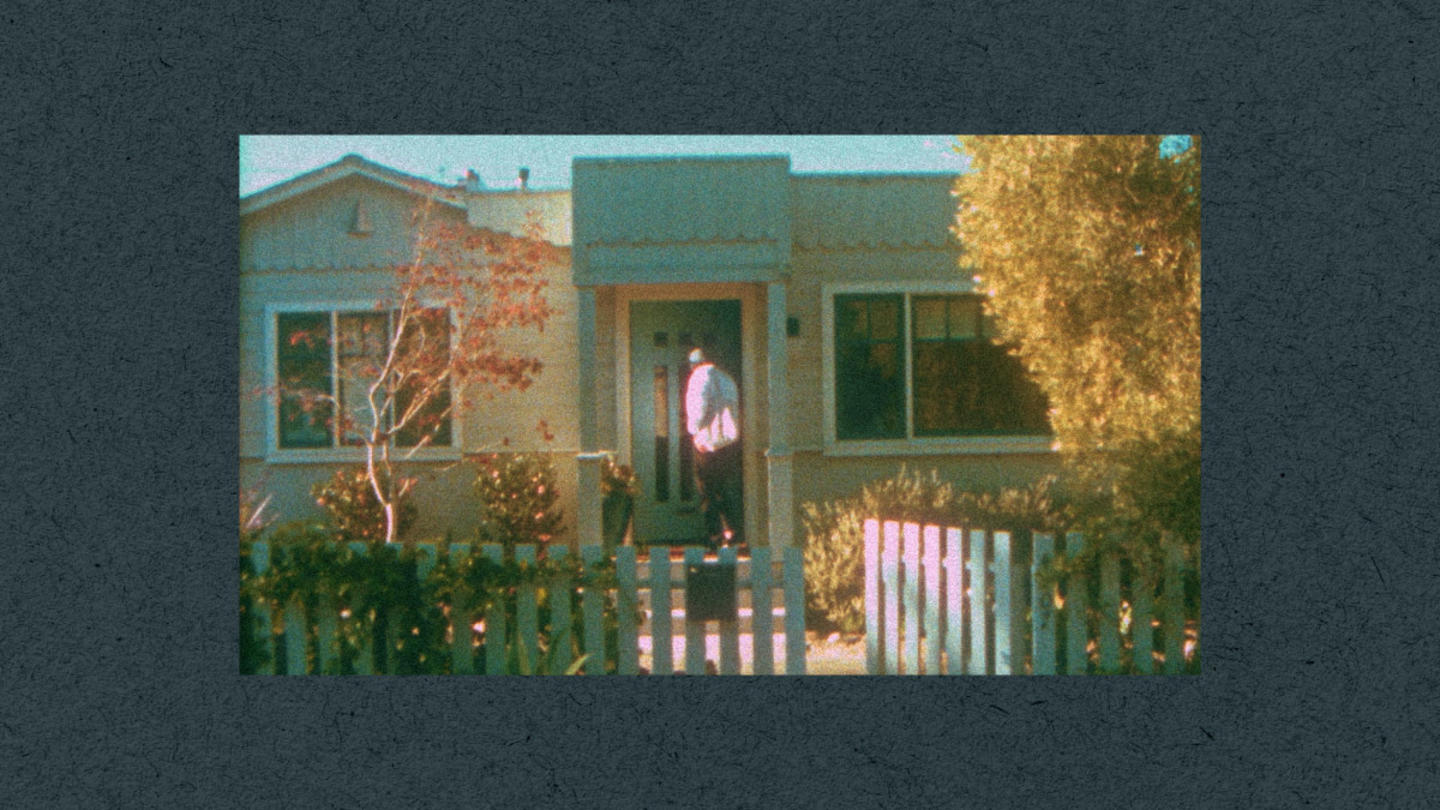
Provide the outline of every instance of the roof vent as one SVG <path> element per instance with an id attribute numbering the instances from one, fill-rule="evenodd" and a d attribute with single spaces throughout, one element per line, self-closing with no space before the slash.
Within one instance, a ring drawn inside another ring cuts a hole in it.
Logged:
<path id="1" fill-rule="evenodd" d="M 358 200 L 355 205 L 352 215 L 349 230 L 349 234 L 357 236 L 367 236 L 371 234 L 373 230 L 372 224 L 363 200 Z"/>
<path id="2" fill-rule="evenodd" d="M 521 167 L 519 170 L 519 182 L 521 190 L 528 190 L 528 182 L 530 173 L 530 169 L 527 167 Z"/>

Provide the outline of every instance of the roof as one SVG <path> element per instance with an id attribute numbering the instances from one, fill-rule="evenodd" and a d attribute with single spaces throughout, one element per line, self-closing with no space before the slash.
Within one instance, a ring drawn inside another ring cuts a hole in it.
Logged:
<path id="1" fill-rule="evenodd" d="M 791 228 L 796 249 L 915 248 L 942 248 L 955 244 L 951 231 L 957 209 L 953 188 L 958 174 L 872 174 L 796 175 L 792 177 Z"/>
<path id="2" fill-rule="evenodd" d="M 241 198 L 240 214 L 245 215 L 351 176 L 361 176 L 419 196 L 431 197 L 442 203 L 463 210 L 467 207 L 461 189 L 436 183 L 368 160 L 356 154 L 348 154 L 335 162 Z"/>

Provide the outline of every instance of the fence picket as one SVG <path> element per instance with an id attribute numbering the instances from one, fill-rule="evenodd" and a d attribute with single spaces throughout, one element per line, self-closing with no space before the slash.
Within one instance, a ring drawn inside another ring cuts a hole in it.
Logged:
<path id="1" fill-rule="evenodd" d="M 786 546 L 782 550 L 784 587 L 786 649 L 786 673 L 792 675 L 805 675 L 807 670 L 804 613 L 804 575 L 802 550 L 796 546 Z"/>
<path id="2" fill-rule="evenodd" d="M 453 651 L 458 672 L 474 673 L 473 619 L 476 606 L 474 599 L 484 597 L 486 606 L 484 618 L 485 675 L 505 675 L 509 670 L 508 647 L 509 633 L 506 602 L 509 595 L 503 589 L 487 594 L 466 593 L 453 616 L 457 619 L 454 626 Z M 503 564 L 504 550 L 500 544 L 481 544 L 480 551 L 484 558 L 496 565 Z M 469 556 L 471 549 L 465 545 L 457 545 L 452 553 Z M 517 611 L 517 626 L 520 618 Z"/>
<path id="3" fill-rule="evenodd" d="M 572 582 L 568 576 L 558 578 L 547 585 L 550 597 L 551 636 L 547 653 L 549 661 L 549 674 L 562 676 L 574 660 L 572 649 L 573 638 L 571 612 Z M 557 562 L 562 562 L 568 555 L 568 547 L 561 545 L 548 548 L 548 556 Z M 540 674 L 538 667 L 535 674 Z"/>
<path id="4" fill-rule="evenodd" d="M 924 672 L 929 675 L 939 675 L 941 671 L 941 652 L 942 644 L 940 628 L 940 577 L 941 569 L 940 526 L 928 525 L 923 528 L 923 569 L 925 589 L 923 630 L 925 641 Z"/>
<path id="5" fill-rule="evenodd" d="M 919 554 L 920 526 L 913 522 L 907 522 L 902 525 L 903 545 L 903 600 L 904 622 L 903 653 L 903 673 L 913 675 L 919 674 L 919 654 L 920 628 L 919 589 L 920 571 Z"/>
<path id="6" fill-rule="evenodd" d="M 880 597 L 879 571 L 880 539 L 880 522 L 876 519 L 866 519 L 864 523 L 864 563 L 865 577 L 864 581 L 866 636 L 866 654 L 867 674 L 873 675 L 884 674 L 885 670 L 881 652 L 882 634 L 882 601 Z"/>
<path id="7" fill-rule="evenodd" d="M 255 617 L 255 626 L 261 630 L 261 648 L 264 661 L 258 667 L 257 674 L 273 674 L 277 671 L 278 651 L 274 642 L 273 617 L 268 603 L 263 598 L 252 601 L 251 608 Z M 270 550 L 267 541 L 254 541 L 251 548 L 250 559 L 252 570 L 257 577 L 263 577 L 269 569 Z"/>
<path id="8" fill-rule="evenodd" d="M 521 670 L 532 673 L 538 672 L 538 609 L 536 587 L 532 584 L 525 584 L 517 587 L 516 604 L 516 631 L 515 646 L 525 663 Z M 536 561 L 536 548 L 532 545 L 517 545 L 514 553 L 516 562 L 526 567 L 533 567 Z M 487 659 L 490 652 L 487 647 Z"/>
<path id="9" fill-rule="evenodd" d="M 1152 674 L 1154 670 L 1153 652 L 1154 648 L 1153 609 L 1154 578 L 1149 566 L 1136 564 L 1132 571 L 1132 612 L 1131 629 L 1134 669 L 1139 674 Z"/>
<path id="10" fill-rule="evenodd" d="M 616 597 L 618 616 L 618 637 L 619 645 L 617 665 L 617 675 L 634 675 L 638 673 L 638 635 L 636 625 L 636 612 L 638 604 L 638 592 L 636 576 L 636 550 L 634 546 L 621 546 L 616 551 L 616 567 L 618 590 Z"/>
<path id="11" fill-rule="evenodd" d="M 947 674 L 960 675 L 965 673 L 963 640 L 964 626 L 963 610 L 964 598 L 963 531 L 956 528 L 946 528 L 945 570 L 946 610 L 945 644 L 947 660 Z"/>
<path id="12" fill-rule="evenodd" d="M 669 675 L 673 669 L 672 643 L 671 586 L 669 549 L 665 547 L 652 547 L 648 553 L 651 583 L 651 615 L 650 620 L 652 644 L 652 673 L 658 675 Z"/>
<path id="13" fill-rule="evenodd" d="M 685 587 L 685 671 L 687 675 L 703 675 L 705 671 L 705 622 L 695 620 L 690 609 L 691 595 L 687 576 Z M 703 561 L 704 550 L 700 547 L 687 547 L 683 553 L 687 572 L 692 565 L 700 565 Z"/>
<path id="14" fill-rule="evenodd" d="M 1032 661 L 1032 672 L 1037 675 L 1052 675 L 1056 673 L 1056 619 L 1053 597 L 1049 589 L 1042 589 L 1037 584 L 1040 573 L 1053 557 L 1054 541 L 1050 535 L 1038 534 L 1033 537 L 1031 571 L 1032 591 L 1031 595 L 1033 656 Z"/>
<path id="15" fill-rule="evenodd" d="M 292 597 L 287 603 L 283 611 L 285 647 L 288 675 L 306 675 L 306 637 L 307 617 L 303 607 L 298 598 Z"/>
<path id="16" fill-rule="evenodd" d="M 1065 602 L 1065 611 L 1067 615 L 1067 674 L 1086 674 L 1088 661 L 1086 619 L 1086 578 L 1083 573 L 1077 571 L 1068 578 Z M 1069 533 L 1066 539 L 1066 556 L 1072 560 L 1076 559 L 1083 550 L 1084 538 L 1080 533 Z"/>
<path id="17" fill-rule="evenodd" d="M 358 630 L 359 646 L 355 654 L 354 663 L 354 673 L 364 675 L 373 674 L 375 670 L 374 651 L 374 622 L 373 611 L 362 610 L 361 605 L 351 605 L 349 621 L 355 622 Z M 349 548 L 356 556 L 366 556 L 366 544 L 357 541 L 348 544 Z M 366 619 L 370 619 L 370 627 L 366 627 Z"/>
<path id="18" fill-rule="evenodd" d="M 583 667 L 586 675 L 604 675 L 606 670 L 603 617 L 604 589 L 592 581 L 584 581 L 582 597 L 584 652 L 588 657 Z M 586 546 L 581 548 L 581 555 L 587 578 L 594 576 L 593 572 L 603 559 L 604 549 L 599 546 Z"/>
<path id="19" fill-rule="evenodd" d="M 989 668 L 986 654 L 988 638 L 986 561 L 987 557 L 988 533 L 983 530 L 971 530 L 969 534 L 968 561 L 967 569 L 969 573 L 970 642 L 967 674 L 984 675 Z"/>
<path id="20" fill-rule="evenodd" d="M 322 594 L 316 599 L 317 613 L 315 621 L 316 627 L 318 656 L 317 661 L 318 674 L 331 674 L 339 672 L 338 655 L 337 610 L 332 598 L 327 594 Z"/>
<path id="21" fill-rule="evenodd" d="M 738 620 L 732 619 L 719 622 L 719 633 L 720 653 L 719 670 L 720 674 L 740 674 L 740 657 L 738 631 Z M 719 559 L 722 564 L 736 567 L 738 563 L 738 553 L 733 547 L 720 550 Z M 737 590 L 750 583 L 740 581 L 737 574 Z"/>
<path id="22" fill-rule="evenodd" d="M 886 674 L 897 674 L 901 671 L 899 656 L 899 605 L 898 590 L 899 522 L 887 521 L 883 525 L 883 545 L 881 556 L 884 622 L 882 671 Z"/>
<path id="23" fill-rule="evenodd" d="M 767 546 L 754 548 L 751 553 L 752 663 L 753 675 L 769 675 L 774 673 L 773 620 L 772 590 L 773 586 L 771 549 Z"/>
<path id="24" fill-rule="evenodd" d="M 1170 543 L 1165 560 L 1164 588 L 1165 600 L 1163 630 L 1165 641 L 1165 660 L 1164 671 L 1168 674 L 1178 674 L 1183 668 L 1184 612 L 1184 584 L 1181 555 L 1178 546 Z"/>
<path id="25" fill-rule="evenodd" d="M 1017 661 L 1023 661 L 1023 656 L 1014 654 L 1022 640 L 1016 629 L 1018 619 L 1015 600 L 1018 596 L 1012 565 L 1012 535 L 1008 532 L 998 531 L 993 533 L 994 615 L 994 673 L 998 675 L 1015 674 L 1020 671 Z"/>
<path id="26" fill-rule="evenodd" d="M 1099 660 L 1101 671 L 1105 673 L 1116 673 L 1119 667 L 1119 644 L 1118 625 L 1120 618 L 1119 579 L 1119 567 L 1118 560 L 1113 552 L 1108 552 L 1101 558 L 1099 603 Z"/>

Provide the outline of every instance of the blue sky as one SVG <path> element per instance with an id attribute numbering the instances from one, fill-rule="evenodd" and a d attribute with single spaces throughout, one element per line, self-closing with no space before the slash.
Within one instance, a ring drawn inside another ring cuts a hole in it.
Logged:
<path id="1" fill-rule="evenodd" d="M 520 167 L 529 167 L 532 189 L 569 189 L 571 160 L 577 156 L 756 154 L 789 154 L 795 172 L 959 172 L 963 161 L 951 148 L 951 135 L 881 136 L 708 136 L 704 135 L 626 136 L 281 136 L 240 136 L 239 151 L 239 191 L 243 196 L 327 164 L 353 152 L 384 165 L 436 181 L 455 182 L 473 167 L 488 188 L 513 187 Z"/>

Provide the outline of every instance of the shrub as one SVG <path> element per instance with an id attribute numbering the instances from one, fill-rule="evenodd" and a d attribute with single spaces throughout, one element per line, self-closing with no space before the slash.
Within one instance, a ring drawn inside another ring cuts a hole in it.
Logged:
<path id="1" fill-rule="evenodd" d="M 383 509 L 375 496 L 364 466 L 339 469 L 329 480 L 312 486 L 312 494 L 317 504 L 325 510 L 329 522 L 340 540 L 374 543 L 383 541 L 385 537 L 385 518 Z M 402 537 L 415 520 L 417 510 L 408 496 L 408 487 L 402 487 L 397 506 L 397 536 Z M 381 485 L 386 486 L 382 476 Z"/>
<path id="2" fill-rule="evenodd" d="M 548 456 L 528 454 L 492 454 L 481 457 L 475 487 L 481 501 L 480 541 L 500 543 L 509 555 L 516 543 L 549 543 L 562 532 L 563 512 L 556 507 L 559 493 L 556 487 L 554 467 Z"/>

